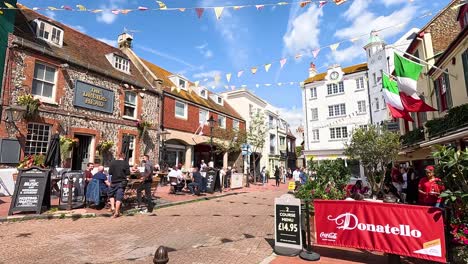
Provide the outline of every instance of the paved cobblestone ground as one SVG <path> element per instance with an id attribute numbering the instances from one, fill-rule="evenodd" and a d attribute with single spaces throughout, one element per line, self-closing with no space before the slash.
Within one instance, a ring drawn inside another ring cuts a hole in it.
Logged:
<path id="1" fill-rule="evenodd" d="M 192 203 L 157 210 L 154 215 L 141 215 L 122 217 L 118 219 L 105 218 L 49 220 L 39 220 L 0 224 L 0 238 L 3 242 L 0 246 L 0 263 L 152 263 L 152 256 L 158 246 L 163 245 L 169 248 L 170 263 L 259 263 L 271 254 L 274 234 L 273 207 L 274 198 L 286 192 L 284 184 L 279 190 L 259 190 L 258 192 L 238 194 L 212 200 Z"/>

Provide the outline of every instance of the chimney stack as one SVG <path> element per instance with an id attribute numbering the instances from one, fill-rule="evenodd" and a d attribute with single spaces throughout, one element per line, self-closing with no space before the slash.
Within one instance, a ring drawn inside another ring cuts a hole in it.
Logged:
<path id="1" fill-rule="evenodd" d="M 310 63 L 309 72 L 309 78 L 314 77 L 317 73 L 316 67 L 314 63 L 312 62 Z"/>
<path id="2" fill-rule="evenodd" d="M 132 46 L 132 44 L 133 36 L 125 32 L 125 33 L 120 34 L 118 37 L 118 47 L 121 48 L 131 48 Z"/>

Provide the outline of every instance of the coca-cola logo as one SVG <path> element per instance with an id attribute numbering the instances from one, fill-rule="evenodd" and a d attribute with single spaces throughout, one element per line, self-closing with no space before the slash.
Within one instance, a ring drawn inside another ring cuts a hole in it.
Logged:
<path id="1" fill-rule="evenodd" d="M 358 217 L 352 213 L 346 212 L 348 213 L 341 214 L 334 218 L 330 215 L 326 218 L 330 221 L 334 221 L 337 226 L 337 229 L 346 230 L 353 230 L 357 228 L 358 230 L 372 232 L 396 235 L 420 238 L 422 235 L 421 231 L 416 229 L 412 229 L 409 225 L 401 224 L 398 226 L 393 226 L 393 227 L 388 224 L 384 225 L 364 223 L 360 223 Z"/>
<path id="2" fill-rule="evenodd" d="M 322 240 L 326 240 L 335 241 L 337 238 L 337 233 L 330 232 L 330 233 L 321 232 L 320 234 L 320 238 L 324 239 Z"/>

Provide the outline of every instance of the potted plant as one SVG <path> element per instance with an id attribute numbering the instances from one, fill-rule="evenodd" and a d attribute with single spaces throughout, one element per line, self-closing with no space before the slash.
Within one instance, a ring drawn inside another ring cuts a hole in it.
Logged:
<path id="1" fill-rule="evenodd" d="M 432 156 L 439 161 L 436 167 L 437 173 L 440 177 L 445 187 L 446 191 L 442 192 L 440 196 L 445 199 L 445 205 L 449 213 L 450 234 L 453 238 L 451 242 L 453 246 L 451 248 L 453 251 L 454 263 L 468 263 L 468 150 L 461 151 L 452 147 L 442 146 L 438 146 Z"/>
<path id="2" fill-rule="evenodd" d="M 142 120 L 138 120 L 137 123 L 136 123 L 139 134 L 139 137 L 141 137 L 145 134 L 148 129 L 152 127 L 152 123 L 148 121 Z"/>
<path id="3" fill-rule="evenodd" d="M 23 158 L 24 159 L 20 161 L 18 168 L 22 169 L 27 168 L 34 166 L 40 167 L 44 168 L 45 156 L 43 155 L 38 154 L 34 154 L 32 155 L 28 155 Z"/>
<path id="4" fill-rule="evenodd" d="M 73 138 L 66 136 L 60 136 L 60 149 L 62 162 L 63 161 L 70 157 L 70 154 L 74 147 L 77 146 L 77 145 L 79 141 L 77 138 Z"/>
<path id="5" fill-rule="evenodd" d="M 30 120 L 35 118 L 38 115 L 39 111 L 39 107 L 41 103 L 39 99 L 35 99 L 31 94 L 24 94 L 26 95 L 22 95 L 18 96 L 17 101 L 16 101 L 18 105 L 25 107 L 25 111 L 23 115 L 23 116 L 26 120 Z"/>

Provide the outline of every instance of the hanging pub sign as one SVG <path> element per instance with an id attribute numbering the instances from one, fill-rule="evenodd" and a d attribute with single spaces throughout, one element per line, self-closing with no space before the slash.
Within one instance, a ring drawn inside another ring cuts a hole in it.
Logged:
<path id="1" fill-rule="evenodd" d="M 75 82 L 74 97 L 74 106 L 85 108 L 108 113 L 113 113 L 114 103 L 114 91 L 106 89 L 90 84 L 78 80 Z"/>
<path id="2" fill-rule="evenodd" d="M 18 169 L 18 175 L 9 211 L 9 215 L 11 215 L 15 212 L 34 212 L 39 215 L 43 209 L 50 209 L 50 180 L 51 170 L 37 167 L 31 167 L 26 169 Z"/>
<path id="3" fill-rule="evenodd" d="M 280 197 L 275 199 L 275 245 L 274 250 L 276 254 L 280 255 L 293 256 L 299 254 L 302 249 L 302 236 L 300 219 L 301 221 L 301 204 L 300 199 L 295 198 L 292 194 L 285 194 Z"/>

